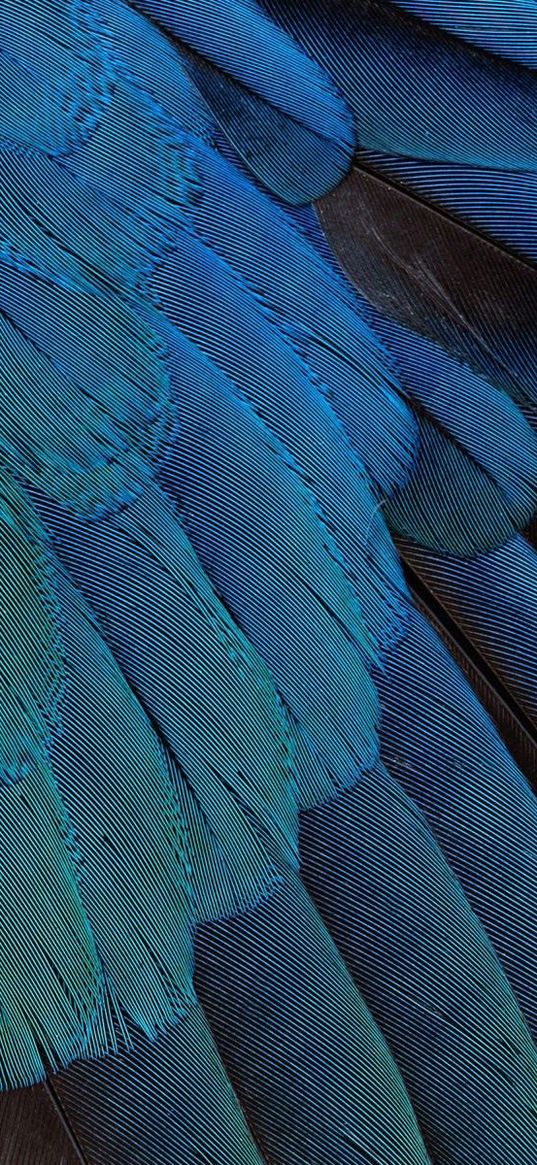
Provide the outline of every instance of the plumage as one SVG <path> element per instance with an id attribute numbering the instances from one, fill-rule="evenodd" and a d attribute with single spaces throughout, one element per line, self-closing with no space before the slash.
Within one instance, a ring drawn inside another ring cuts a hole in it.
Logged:
<path id="1" fill-rule="evenodd" d="M 471 0 L 462 8 L 451 0 L 394 0 L 402 7 L 422 18 L 436 23 L 447 31 L 463 38 L 485 49 L 532 67 L 537 64 L 535 41 L 537 34 L 537 14 L 534 0 L 511 0 L 507 3 L 496 0 L 492 3 L 487 0 Z"/>
<path id="2" fill-rule="evenodd" d="M 537 855 L 535 637 L 537 456 L 535 239 L 537 6 L 532 0 L 292 2 L 288 0 L 30 0 L 27 7 L 5 0 L 0 24 L 0 1165 L 397 1165 L 534 1165 L 537 1142 Z"/>
<path id="3" fill-rule="evenodd" d="M 503 170 L 460 164 L 441 163 L 376 152 L 362 151 L 359 156 L 362 164 L 406 187 L 428 202 L 440 206 L 463 222 L 497 242 L 506 246 L 522 257 L 534 262 L 537 254 L 537 217 L 536 213 L 537 181 L 533 172 L 514 170 Z"/>
<path id="4" fill-rule="evenodd" d="M 265 8 L 284 25 L 336 81 L 355 116 L 358 145 L 367 149 L 403 154 L 412 157 L 528 171 L 534 170 L 537 124 L 535 114 L 536 77 L 532 71 L 519 68 L 507 60 L 477 53 L 462 39 L 443 36 L 437 28 L 408 13 L 391 0 L 338 0 L 328 5 L 322 0 L 314 0 L 309 4 L 296 4 L 291 0 L 264 0 Z M 451 115 L 456 94 L 457 116 Z M 495 0 L 489 0 L 491 9 L 497 8 Z"/>
<path id="5" fill-rule="evenodd" d="M 112 73 L 106 40 L 95 8 L 85 0 L 33 0 L 22 9 L 16 0 L 5 0 L 0 17 L 0 79 L 1 109 L 0 132 L 3 144 L 34 148 L 53 155 L 62 155 L 91 135 L 110 96 Z"/>
<path id="6" fill-rule="evenodd" d="M 418 810 L 381 766 L 337 802 L 309 812 L 304 821 L 301 847 L 303 877 L 401 1067 L 423 1132 L 436 1160 L 461 1164 L 474 1158 L 499 1163 L 533 1161 L 536 1136 L 534 1094 L 537 1059 L 531 1040 L 489 943 Z M 465 838 L 467 852 L 472 852 L 470 837 Z M 401 779 L 397 760 L 393 772 Z"/>
<path id="7" fill-rule="evenodd" d="M 138 0 L 136 5 L 192 51 L 181 51 L 184 67 L 221 126 L 260 179 L 278 188 L 286 200 L 299 203 L 313 200 L 339 181 L 346 171 L 355 143 L 352 115 L 331 80 L 279 25 L 268 18 L 261 6 L 248 0 L 233 0 L 225 5 L 221 0 L 197 0 L 179 7 L 168 0 Z M 300 170 L 291 164 L 298 151 L 301 158 Z"/>
<path id="8" fill-rule="evenodd" d="M 533 326 L 537 286 L 535 270 L 429 207 L 420 207 L 407 193 L 385 184 L 372 175 L 355 168 L 349 178 L 320 205 L 321 223 L 357 288 L 379 310 L 435 342 L 524 405 L 534 403 Z M 373 273 L 381 268 L 383 277 L 376 282 Z"/>

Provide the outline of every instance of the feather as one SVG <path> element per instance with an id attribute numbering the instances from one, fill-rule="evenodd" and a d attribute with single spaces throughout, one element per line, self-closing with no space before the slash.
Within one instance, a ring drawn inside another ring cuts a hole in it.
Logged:
<path id="1" fill-rule="evenodd" d="M 403 384 L 407 387 L 418 417 L 420 433 L 419 451 L 412 479 L 384 508 L 389 523 L 396 532 L 432 549 L 449 550 L 462 556 L 486 550 L 507 540 L 531 520 L 537 504 L 537 440 L 533 429 L 511 398 L 447 354 L 441 348 L 374 311 L 371 322 L 391 353 L 395 356 Z"/>
<path id="2" fill-rule="evenodd" d="M 469 561 L 447 556 L 430 555 L 416 547 L 403 546 L 404 553 L 410 564 L 432 593 L 444 606 L 456 625 L 461 629 L 534 727 L 537 722 L 537 707 L 533 658 L 537 630 L 535 626 L 535 598 L 537 583 L 537 555 L 531 544 L 520 535 L 492 552 Z"/>
<path id="3" fill-rule="evenodd" d="M 102 639 L 94 617 L 62 571 L 57 585 L 61 599 L 66 660 L 66 679 L 63 706 L 63 730 L 51 753 L 53 773 L 76 837 L 80 857 L 79 890 L 100 955 L 112 1007 L 149 1035 L 176 1021 L 193 1002 L 193 909 L 185 825 L 177 804 L 164 752 L 150 723 Z"/>
<path id="4" fill-rule="evenodd" d="M 497 951 L 534 1035 L 537 1031 L 534 984 L 536 965 L 537 896 L 530 890 L 537 876 L 537 801 L 460 670 L 422 614 L 412 613 L 405 639 L 389 655 L 378 683 L 383 711 L 381 730 L 382 756 L 391 773 L 420 807 Z"/>
<path id="5" fill-rule="evenodd" d="M 334 78 L 355 116 L 358 142 L 365 149 L 440 161 L 532 171 L 535 167 L 537 147 L 537 121 L 535 113 L 537 78 L 530 70 L 521 69 L 507 61 L 475 51 L 461 39 L 447 37 L 433 26 L 394 6 L 391 0 L 339 0 L 329 5 L 323 0 L 312 0 L 307 4 L 297 4 L 290 0 L 265 0 L 265 7 Z M 454 94 L 457 102 L 457 117 L 453 116 Z"/>
<path id="6" fill-rule="evenodd" d="M 50 770 L 49 755 L 52 732 L 58 730 L 58 700 L 65 671 L 52 569 L 43 532 L 28 502 L 14 482 L 2 474 L 0 524 L 2 579 L 0 678 L 2 693 L 2 730 L 0 737 L 0 909 L 5 939 L 0 950 L 2 993 L 0 1035 L 0 1088 L 15 1087 L 38 1080 L 43 1074 L 43 1058 L 59 1066 L 83 1051 L 101 1005 L 102 970 L 78 892 L 73 837 Z"/>
<path id="7" fill-rule="evenodd" d="M 404 585 L 373 490 L 324 392 L 275 320 L 265 315 L 256 296 L 222 261 L 196 239 L 182 233 L 175 257 L 158 271 L 153 283 L 160 305 L 165 308 L 174 324 L 218 365 L 242 391 L 264 423 L 285 446 L 315 496 L 354 585 L 363 615 L 375 644 L 381 646 L 399 633 Z M 174 374 L 180 411 L 182 373 L 180 360 Z M 286 385 L 286 410 L 281 409 L 282 385 Z M 176 342 L 165 332 L 166 341 L 170 352 Z M 213 293 L 210 301 L 202 290 L 209 285 Z M 252 368 L 250 357 L 255 346 L 256 362 Z M 164 468 L 164 480 L 169 482 L 169 472 Z"/>
<path id="8" fill-rule="evenodd" d="M 413 438 L 411 413 L 406 405 L 393 363 L 356 308 L 356 302 L 333 269 L 319 256 L 282 210 L 215 153 L 201 148 L 197 156 L 197 169 L 202 195 L 190 203 L 189 215 L 197 232 L 244 281 L 249 289 L 261 299 L 325 389 L 336 412 L 344 424 L 356 450 L 373 479 L 388 493 L 407 476 L 412 460 Z M 235 214 L 221 213 L 225 206 L 232 206 Z"/>
<path id="9" fill-rule="evenodd" d="M 351 115 L 329 78 L 279 25 L 272 22 L 252 0 L 233 0 L 225 5 L 221 0 L 195 0 L 187 6 L 178 6 L 167 0 L 136 0 L 137 6 L 195 52 L 182 53 L 184 66 L 226 134 L 254 172 L 283 198 L 292 202 L 311 201 L 337 184 L 348 170 L 355 142 Z M 301 166 L 295 165 L 298 154 Z"/>
<path id="10" fill-rule="evenodd" d="M 169 248 L 173 235 L 173 226 L 183 205 L 191 195 L 192 168 L 184 132 L 167 118 L 155 103 L 129 80 L 120 76 L 114 87 L 113 97 L 106 115 L 89 141 L 71 153 L 64 163 L 77 177 L 107 196 L 113 191 L 113 201 L 119 205 L 128 219 L 132 218 L 145 224 L 151 238 L 160 236 L 162 249 Z"/>
<path id="11" fill-rule="evenodd" d="M 80 1165 L 82 1159 L 58 1110 L 52 1101 L 46 1086 L 39 1085 L 29 1089 L 14 1091 L 0 1095 L 0 1165 L 59 1165 Z"/>
<path id="12" fill-rule="evenodd" d="M 429 202 L 440 206 L 478 232 L 486 234 L 495 242 L 512 250 L 520 257 L 535 262 L 537 258 L 537 175 L 531 172 L 511 171 L 464 165 L 445 164 L 363 151 L 359 156 L 360 163 Z"/>
<path id="13" fill-rule="evenodd" d="M 170 423 L 168 379 L 162 351 L 153 332 L 143 322 L 138 314 L 117 296 L 108 298 L 32 270 L 19 262 L 0 266 L 0 346 L 5 374 L 2 387 L 2 424 L 0 428 L 0 445 L 9 466 L 36 486 L 83 512 L 106 512 L 139 493 L 151 475 L 150 461 L 156 458 Z"/>
<path id="14" fill-rule="evenodd" d="M 49 768 L 36 765 L 24 780 L 0 789 L 0 909 L 2 913 L 4 940 L 1 953 L 2 1001 L 2 1023 L 0 1033 L 0 1088 L 18 1088 L 42 1079 L 47 1064 L 57 1068 L 86 1053 L 91 1036 L 94 1051 L 106 1051 L 110 1044 L 104 1007 L 102 969 L 77 887 L 73 837 Z"/>
<path id="15" fill-rule="evenodd" d="M 301 833 L 302 874 L 351 972 L 386 1037 L 404 1077 L 426 1141 L 435 1160 L 450 1165 L 464 1165 L 472 1159 L 505 1165 L 533 1161 L 536 1132 L 537 1055 L 495 955 L 422 817 L 381 767 L 333 803 L 305 816 Z"/>
<path id="16" fill-rule="evenodd" d="M 530 784 L 537 769 L 537 742 L 533 737 L 530 723 L 504 686 L 500 684 L 484 660 L 479 657 L 472 644 L 463 634 L 411 570 L 407 568 L 415 605 L 426 618 L 448 650 L 450 656 L 465 675 L 482 708 L 486 711 L 516 764 Z"/>
<path id="17" fill-rule="evenodd" d="M 59 556 L 95 610 L 123 672 L 186 773 L 221 844 L 239 853 L 240 889 L 244 901 L 253 902 L 271 890 L 276 875 L 264 843 L 265 833 L 290 861 L 295 860 L 297 828 L 291 748 L 285 717 L 267 669 L 216 598 L 168 499 L 156 486 L 146 489 L 142 498 L 114 517 L 89 525 L 43 501 L 40 507 L 56 540 Z"/>
<path id="18" fill-rule="evenodd" d="M 14 260 L 31 271 L 44 273 L 94 297 L 99 292 L 111 312 L 115 308 L 114 292 L 133 296 L 171 244 L 171 235 L 163 223 L 151 222 L 117 205 L 102 188 L 77 175 L 64 164 L 36 152 L 23 154 L 5 149 L 2 154 L 2 168 L 0 174 L 0 257 L 8 264 Z M 78 231 L 73 238 L 72 223 L 75 218 Z"/>
<path id="19" fill-rule="evenodd" d="M 0 1110 L 8 1157 L 118 1165 L 158 1160 L 183 1165 L 471 1165 L 531 1165 L 536 1138 L 537 1059 L 520 1010 L 535 1034 L 537 803 L 514 759 L 532 767 L 535 551 L 521 532 L 534 517 L 536 472 L 533 232 L 529 204 L 537 158 L 536 77 L 528 68 L 530 0 L 512 5 L 508 20 L 472 1 L 463 13 L 446 2 L 235 0 L 75 0 L 31 1 L 24 15 L 8 0 L 0 16 L 0 281 L 2 598 L 0 778 L 0 1089 L 47 1081 Z M 434 629 L 412 604 L 385 516 L 402 535 L 409 578 L 512 744 L 513 756 Z M 326 238 L 308 206 L 317 197 Z M 344 180 L 358 145 L 358 168 Z"/>
<path id="20" fill-rule="evenodd" d="M 435 342 L 524 405 L 533 403 L 535 396 L 535 360 L 533 324 L 537 307 L 537 277 L 533 269 L 408 195 L 365 172 L 354 170 L 350 178 L 320 206 L 321 222 L 331 245 L 358 289 L 378 310 Z"/>
<path id="21" fill-rule="evenodd" d="M 106 28 L 116 76 L 128 82 L 152 101 L 169 125 L 211 143 L 215 127 L 209 109 L 189 78 L 183 57 L 174 43 L 152 20 L 123 0 L 94 0 L 95 9 Z"/>
<path id="22" fill-rule="evenodd" d="M 53 570 L 46 533 L 27 498 L 15 481 L 2 471 L 0 475 L 0 554 L 2 589 L 2 602 L 0 606 L 0 684 L 2 692 L 2 731 L 0 735 L 0 786 L 11 784 L 47 765 L 52 735 L 59 727 L 58 707 L 64 678 L 64 659 Z"/>
<path id="23" fill-rule="evenodd" d="M 335 788 L 354 782 L 357 770 L 369 766 L 377 751 L 376 727 L 378 710 L 375 687 L 369 673 L 376 654 L 369 642 L 356 596 L 340 561 L 337 548 L 298 467 L 232 384 L 191 344 L 179 335 L 174 339 L 180 432 L 163 472 L 163 483 L 181 503 L 183 521 L 210 579 L 237 622 L 268 665 L 282 699 L 327 759 Z M 290 531 L 292 536 L 282 540 L 282 530 Z"/>
<path id="24" fill-rule="evenodd" d="M 0 139 L 22 146 L 28 146 L 60 155 L 89 136 L 97 124 L 109 98 L 112 76 L 106 41 L 92 5 L 88 0 L 30 0 L 22 9 L 16 0 L 3 0 L 0 21 Z"/>
<path id="25" fill-rule="evenodd" d="M 418 451 L 410 479 L 385 506 L 385 514 L 394 529 L 407 537 L 440 550 L 448 549 L 458 554 L 473 554 L 498 544 L 526 525 L 534 513 L 537 444 L 529 423 L 507 395 L 433 343 L 370 306 L 360 296 L 356 305 L 396 362 L 397 373 L 415 410 L 420 437 Z M 319 252 L 326 251 L 326 240 L 312 218 L 302 216 L 301 226 Z M 374 275 L 376 297 L 380 303 L 378 275 Z M 497 456 L 499 439 L 504 446 L 502 459 Z M 359 279 L 364 282 L 363 267 Z M 415 314 L 409 309 L 409 319 Z"/>
<path id="26" fill-rule="evenodd" d="M 335 947 L 296 876 L 288 875 L 280 889 L 251 915 L 201 927 L 198 937 L 196 956 L 196 986 L 228 1070 L 262 1151 L 274 1165 L 320 1165 L 332 1160 L 341 1165 L 375 1165 L 394 1160 L 400 1165 L 426 1165 L 428 1159 L 405 1089 L 385 1043 L 355 987 Z"/>
<path id="27" fill-rule="evenodd" d="M 491 51 L 533 68 L 537 67 L 537 7 L 534 0 L 474 0 L 466 1 L 463 8 L 452 0 L 392 0 L 398 5 L 428 21 L 434 22 L 447 31 L 463 38 L 486 50 Z"/>
<path id="28" fill-rule="evenodd" d="M 213 1041 L 202 1010 L 199 1006 L 191 1010 L 178 1025 L 153 1041 L 138 1033 L 132 1033 L 132 1046 L 105 1060 L 79 1063 L 50 1081 L 54 1096 L 65 1114 L 86 1165 L 132 1165 L 152 1165 L 157 1159 L 164 1165 L 190 1165 L 194 1162 L 210 1161 L 212 1165 L 262 1165 L 263 1159 L 256 1148 Z"/>

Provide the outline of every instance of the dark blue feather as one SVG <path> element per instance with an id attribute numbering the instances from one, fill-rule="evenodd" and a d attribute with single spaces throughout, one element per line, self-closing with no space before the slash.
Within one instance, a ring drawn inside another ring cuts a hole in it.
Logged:
<path id="1" fill-rule="evenodd" d="M 495 954 L 420 813 L 381 767 L 352 790 L 325 807 L 307 814 L 301 828 L 302 875 L 402 1070 L 421 1127 L 434 1159 L 446 1165 L 465 1165 L 470 1161 L 485 1161 L 499 1165 L 531 1165 L 537 1134 L 537 1055 Z"/>
<path id="2" fill-rule="evenodd" d="M 479 552 L 503 543 L 530 521 L 537 505 L 537 439 L 532 428 L 512 399 L 431 342 L 375 311 L 370 317 L 377 333 L 396 359 L 399 372 L 417 412 L 420 435 L 417 460 L 411 480 L 386 507 L 387 519 L 396 532 L 434 549 L 449 550 L 462 556 Z"/>
<path id="3" fill-rule="evenodd" d="M 99 120 L 110 94 L 112 71 L 102 27 L 90 2 L 51 3 L 47 0 L 31 0 L 22 7 L 14 0 L 3 0 L 0 16 L 0 140 L 22 146 L 30 146 L 55 154 L 62 154 L 90 135 Z"/>
<path id="4" fill-rule="evenodd" d="M 326 4 L 323 0 L 312 0 L 307 4 L 297 4 L 290 0 L 265 0 L 265 6 L 335 78 L 355 115 L 358 141 L 362 148 L 426 159 L 532 171 L 537 161 L 537 76 L 508 62 L 475 52 L 462 40 L 445 37 L 433 27 L 382 0 L 351 0 L 347 3 Z M 456 94 L 457 117 L 452 114 Z"/>
<path id="5" fill-rule="evenodd" d="M 537 878 L 537 801 L 461 671 L 425 618 L 415 610 L 410 619 L 406 639 L 391 652 L 379 682 L 383 711 L 381 731 L 382 756 L 390 771 L 421 809 L 496 949 L 533 1033 L 537 1035 L 537 1015 L 534 985 L 537 968 L 537 893 L 532 889 Z"/>
<path id="6" fill-rule="evenodd" d="M 391 0 L 400 6 L 428 21 L 434 22 L 447 31 L 463 38 L 488 51 L 494 52 L 530 67 L 537 68 L 537 7 L 534 0 L 468 0 L 462 5 L 455 0 Z"/>
<path id="7" fill-rule="evenodd" d="M 166 333 L 173 358 L 180 427 L 179 434 L 162 473 L 163 483 L 180 502 L 185 526 L 213 584 L 238 623 L 268 665 L 279 692 L 298 722 L 306 729 L 320 753 L 326 757 L 335 789 L 353 783 L 359 770 L 369 767 L 377 751 L 376 731 L 378 708 L 375 688 L 369 673 L 377 656 L 365 628 L 359 602 L 331 534 L 300 471 L 286 450 L 224 375 L 193 344 L 170 331 Z"/>
<path id="8" fill-rule="evenodd" d="M 164 1165 L 191 1165 L 206 1161 L 213 1165 L 263 1165 L 264 1159 L 256 1148 L 215 1046 L 203 1011 L 197 1005 L 175 1028 L 153 1040 L 131 1031 L 131 1046 L 103 1061 L 78 1063 L 51 1081 L 52 1093 L 59 1101 L 84 1162 L 110 1165 L 153 1165 L 156 1159 Z"/>
<path id="9" fill-rule="evenodd" d="M 341 958 L 297 877 L 288 876 L 280 889 L 252 915 L 202 927 L 198 937 L 196 985 L 227 1068 L 262 1149 L 274 1165 L 323 1165 L 330 1160 L 342 1165 L 373 1165 L 395 1160 L 400 1165 L 426 1165 L 428 1160 L 405 1090 L 386 1045 L 352 981 Z"/>
<path id="10" fill-rule="evenodd" d="M 537 554 L 532 545 L 520 535 L 495 550 L 472 560 L 464 560 L 449 556 L 432 555 L 415 547 L 404 547 L 405 557 L 469 640 L 532 723 L 537 725 L 537 694 L 534 660 L 535 644 L 537 640 Z"/>

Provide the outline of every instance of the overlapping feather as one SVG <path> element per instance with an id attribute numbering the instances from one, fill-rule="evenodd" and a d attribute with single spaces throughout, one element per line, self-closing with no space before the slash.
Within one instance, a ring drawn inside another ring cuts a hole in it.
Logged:
<path id="1" fill-rule="evenodd" d="M 534 77 L 525 69 L 469 48 L 465 36 L 520 61 L 530 6 L 486 30 L 477 4 L 464 22 L 448 5 L 370 5 L 326 6 L 203 0 L 182 8 L 158 1 L 33 3 L 27 10 L 40 35 L 8 5 L 1 18 L 0 82 L 9 101 L 1 117 L 0 324 L 4 370 L 2 450 L 7 585 L 5 638 L 28 651 L 11 674 L 1 658 L 10 730 L 3 730 L 2 909 L 17 955 L 2 963 L 1 1084 L 27 1083 L 79 1056 L 94 1057 L 55 1078 L 48 1096 L 66 1112 L 78 1155 L 86 1161 L 175 1160 L 426 1164 L 428 1156 L 455 1165 L 474 1159 L 530 1165 L 535 1139 L 536 1054 L 510 988 L 532 1021 L 536 820 L 533 797 L 461 674 L 410 603 L 381 509 L 406 536 L 453 553 L 444 559 L 413 548 L 408 557 L 531 716 L 532 626 L 524 585 L 533 575 L 533 549 L 515 536 L 534 510 L 536 440 L 521 411 L 534 397 L 533 278 L 525 266 L 359 172 L 321 212 L 332 227 L 346 198 L 363 218 L 329 233 L 374 311 L 354 295 L 312 233 L 251 182 L 236 160 L 291 204 L 326 193 L 346 172 L 356 137 L 366 150 L 458 167 L 532 171 L 535 161 Z M 465 238 L 483 280 L 490 256 L 495 286 L 466 288 L 445 256 Z M 506 240 L 528 253 L 520 218 Z M 428 267 L 423 253 L 428 229 L 438 253 Z M 392 776 L 377 766 L 379 699 L 381 747 Z M 455 84 L 463 116 L 446 117 Z M 423 16 L 443 22 L 456 37 L 430 29 Z M 454 556 L 488 550 L 476 564 Z M 39 524 L 51 532 L 60 568 Z M 235 149 L 216 150 L 222 132 Z"/>

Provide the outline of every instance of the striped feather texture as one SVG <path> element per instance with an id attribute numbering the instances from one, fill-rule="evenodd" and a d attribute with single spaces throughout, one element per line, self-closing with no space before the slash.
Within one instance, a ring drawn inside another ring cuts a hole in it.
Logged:
<path id="1" fill-rule="evenodd" d="M 401 7 L 480 47 L 533 68 L 537 67 L 537 7 L 534 0 L 492 0 L 471 0 L 462 7 L 451 0 L 393 0 Z"/>
<path id="2" fill-rule="evenodd" d="M 535 994 L 537 809 L 526 776 L 534 776 L 535 728 L 535 243 L 532 211 L 537 148 L 532 3 L 360 2 L 101 0 L 5 1 L 0 16 L 0 931 L 0 1165 L 370 1165 L 534 1165 L 537 1075 Z"/>
<path id="3" fill-rule="evenodd" d="M 185 68 L 219 123 L 259 178 L 290 202 L 312 201 L 337 183 L 346 172 L 355 142 L 352 115 L 327 76 L 280 26 L 269 19 L 255 0 L 233 0 L 225 5 L 221 0 L 194 0 L 186 6 L 178 6 L 168 0 L 136 0 L 136 5 L 196 53 L 182 54 Z M 300 170 L 291 161 L 298 151 L 301 159 Z"/>

